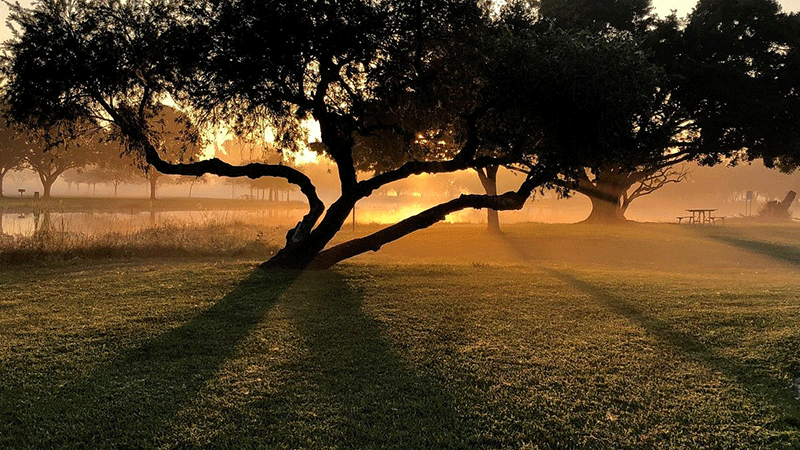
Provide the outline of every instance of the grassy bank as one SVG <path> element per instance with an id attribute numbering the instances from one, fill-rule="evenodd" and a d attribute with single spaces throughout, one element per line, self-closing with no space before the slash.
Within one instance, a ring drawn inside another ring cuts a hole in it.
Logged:
<path id="1" fill-rule="evenodd" d="M 280 229 L 242 221 L 225 222 L 209 221 L 201 224 L 165 222 L 136 230 L 90 234 L 62 232 L 55 226 L 43 227 L 29 236 L 0 236 L 0 264 L 22 264 L 58 261 L 137 258 L 195 258 L 200 257 L 241 258 L 245 257 L 267 259 L 278 250 Z"/>
<path id="2" fill-rule="evenodd" d="M 91 263 L 49 263 L 0 267 L 0 448 L 672 448 L 797 448 L 800 444 L 800 401 L 793 383 L 800 375 L 800 309 L 797 299 L 798 230 L 791 227 L 705 228 L 649 225 L 604 228 L 573 226 L 520 225 L 507 228 L 505 237 L 486 237 L 477 226 L 439 226 L 324 273 L 261 273 L 250 260 L 109 260 Z"/>

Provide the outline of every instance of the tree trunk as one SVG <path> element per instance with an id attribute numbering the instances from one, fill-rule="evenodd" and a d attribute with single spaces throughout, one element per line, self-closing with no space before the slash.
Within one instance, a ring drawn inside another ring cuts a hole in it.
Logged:
<path id="1" fill-rule="evenodd" d="M 149 177 L 150 190 L 150 200 L 156 200 L 156 198 L 157 178 L 153 176 Z"/>
<path id="2" fill-rule="evenodd" d="M 608 194 L 602 197 L 598 196 L 588 195 L 592 203 L 592 210 L 590 214 L 583 222 L 592 223 L 621 223 L 626 221 L 622 207 L 622 193 L 617 196 L 612 194 Z"/>
<path id="3" fill-rule="evenodd" d="M 1 173 L 0 174 L 0 198 L 2 198 L 4 197 L 3 190 L 3 181 L 5 173 L 5 172 Z M 0 234 L 2 234 L 1 231 Z"/>
<path id="4" fill-rule="evenodd" d="M 638 179 L 629 172 L 609 169 L 599 171 L 592 181 L 587 175 L 579 179 L 575 190 L 589 197 L 592 204 L 591 214 L 583 221 L 587 223 L 626 223 L 625 211 L 630 202 L 626 202 L 628 191 Z"/>
<path id="5" fill-rule="evenodd" d="M 377 251 L 384 245 L 411 233 L 428 227 L 444 219 L 448 214 L 468 208 L 488 208 L 499 210 L 522 209 L 531 191 L 524 185 L 516 192 L 508 192 L 501 195 L 492 196 L 478 195 L 462 195 L 457 198 L 428 209 L 365 237 L 355 239 L 339 244 L 320 252 L 310 263 L 307 267 L 311 269 L 326 269 L 341 261 L 369 251 Z"/>
<path id="6" fill-rule="evenodd" d="M 497 174 L 499 167 L 497 166 L 489 166 L 484 169 L 477 169 L 478 176 L 487 195 L 497 195 Z M 487 232 L 495 234 L 500 234 L 501 232 L 499 220 L 499 214 L 497 210 L 491 209 L 487 209 Z"/>
<path id="7" fill-rule="evenodd" d="M 287 245 L 260 267 L 265 268 L 306 269 L 325 247 L 341 229 L 349 216 L 356 202 L 356 198 L 342 197 L 332 204 L 318 226 L 308 235 L 299 239 L 293 239 L 296 228 L 287 232 Z"/>
<path id="8" fill-rule="evenodd" d="M 42 198 L 47 199 L 51 198 L 51 190 L 53 183 L 54 185 L 55 178 L 51 179 L 43 178 L 41 178 L 41 180 L 43 188 L 43 194 Z"/>

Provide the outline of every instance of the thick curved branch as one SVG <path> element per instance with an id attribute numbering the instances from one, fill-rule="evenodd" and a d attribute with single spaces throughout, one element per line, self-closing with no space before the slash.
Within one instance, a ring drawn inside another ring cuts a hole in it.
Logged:
<path id="1" fill-rule="evenodd" d="M 413 175 L 442 173 L 446 173 L 469 169 L 478 169 L 493 165 L 506 165 L 516 162 L 513 158 L 475 157 L 480 145 L 478 134 L 477 120 L 488 110 L 489 105 L 485 105 L 470 113 L 466 118 L 467 138 L 461 148 L 450 161 L 409 161 L 396 169 L 385 172 L 357 183 L 357 194 L 360 199 L 370 195 L 373 191 L 393 182 L 401 180 Z"/>
<path id="2" fill-rule="evenodd" d="M 447 173 L 470 169 L 479 169 L 491 166 L 501 166 L 511 164 L 516 161 L 511 158 L 481 157 L 470 160 L 465 160 L 458 158 L 445 161 L 411 161 L 404 164 L 397 169 L 385 172 L 358 183 L 358 193 L 360 198 L 368 196 L 374 191 L 386 185 L 406 178 L 413 175 Z"/>
<path id="3" fill-rule="evenodd" d="M 171 163 L 162 159 L 155 148 L 148 141 L 143 143 L 146 161 L 160 173 L 172 175 L 197 176 L 198 177 L 207 174 L 233 178 L 240 177 L 247 177 L 253 179 L 264 177 L 272 177 L 283 178 L 288 182 L 298 186 L 309 202 L 309 211 L 297 225 L 287 236 L 287 242 L 290 244 L 301 240 L 308 235 L 326 208 L 317 194 L 316 189 L 309 177 L 297 170 L 288 166 L 257 163 L 251 163 L 241 166 L 232 165 L 216 158 L 189 163 Z"/>
<path id="4" fill-rule="evenodd" d="M 305 174 L 289 166 L 252 163 L 242 166 L 234 166 L 216 158 L 212 159 L 189 163 L 173 163 L 163 160 L 142 128 L 133 124 L 130 120 L 108 104 L 100 95 L 95 97 L 110 116 L 123 133 L 131 142 L 140 146 L 144 153 L 147 163 L 161 173 L 172 175 L 199 176 L 210 174 L 226 177 L 247 177 L 253 179 L 269 176 L 283 178 L 288 182 L 298 186 L 309 202 L 309 211 L 297 225 L 294 229 L 287 234 L 287 245 L 291 245 L 304 239 L 311 231 L 325 210 L 324 204 L 320 199 L 312 182 Z"/>
<path id="5" fill-rule="evenodd" d="M 575 191 L 592 198 L 600 199 L 607 202 L 614 203 L 618 201 L 618 197 L 610 193 L 604 191 L 598 188 L 593 181 L 592 182 L 585 173 L 570 179 L 557 179 L 552 182 L 553 184 L 562 188 Z"/>
<path id="6" fill-rule="evenodd" d="M 384 245 L 401 238 L 415 231 L 429 227 L 434 224 L 445 219 L 448 214 L 468 208 L 480 209 L 484 208 L 496 210 L 512 210 L 521 209 L 535 188 L 549 181 L 552 177 L 551 172 L 541 168 L 533 175 L 529 175 L 517 191 L 510 191 L 500 195 L 465 194 L 442 204 L 435 206 L 370 235 L 345 242 L 320 252 L 307 268 L 314 269 L 326 269 L 341 261 L 368 251 L 377 251 Z"/>

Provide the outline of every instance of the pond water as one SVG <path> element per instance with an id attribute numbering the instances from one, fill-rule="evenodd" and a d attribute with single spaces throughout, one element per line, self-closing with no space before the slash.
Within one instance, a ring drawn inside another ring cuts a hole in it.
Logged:
<path id="1" fill-rule="evenodd" d="M 232 210 L 222 210 L 220 211 L 152 211 L 125 213 L 91 212 L 50 213 L 0 214 L 0 235 L 8 235 L 18 237 L 28 237 L 41 227 L 49 227 L 57 232 L 75 233 L 88 236 L 114 233 L 127 234 L 149 227 L 165 225 L 183 226 L 236 223 L 262 224 L 266 227 L 291 227 L 302 218 L 303 210 L 260 210 L 256 211 Z"/>

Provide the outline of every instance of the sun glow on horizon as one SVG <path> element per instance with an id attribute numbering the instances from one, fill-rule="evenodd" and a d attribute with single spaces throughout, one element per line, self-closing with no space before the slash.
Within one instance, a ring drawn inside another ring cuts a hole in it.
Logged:
<path id="1" fill-rule="evenodd" d="M 321 156 L 309 147 L 310 144 L 320 142 L 321 136 L 319 125 L 316 121 L 304 121 L 303 125 L 306 129 L 307 142 L 299 142 L 300 150 L 295 152 L 284 151 L 285 159 L 294 165 L 301 166 L 320 163 Z M 225 150 L 224 144 L 229 141 L 235 139 L 235 135 L 227 128 L 223 126 L 219 126 L 213 129 L 206 130 L 205 138 L 207 143 L 203 150 L 201 159 L 212 159 L 220 153 L 227 154 Z M 264 131 L 263 141 L 265 144 L 275 141 L 274 133 L 269 129 Z"/>

